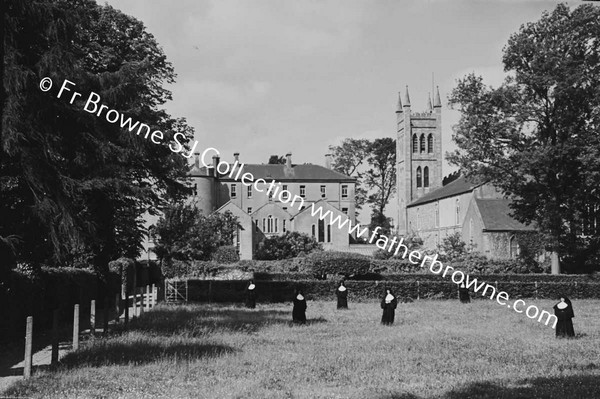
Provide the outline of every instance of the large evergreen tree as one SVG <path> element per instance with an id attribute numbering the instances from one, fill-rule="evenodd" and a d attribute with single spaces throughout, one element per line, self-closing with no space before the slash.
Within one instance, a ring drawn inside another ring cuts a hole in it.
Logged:
<path id="1" fill-rule="evenodd" d="M 98 271 L 105 272 L 109 260 L 124 255 L 133 256 L 138 253 L 142 236 L 141 219 L 144 212 L 156 213 L 167 198 L 177 199 L 186 193 L 187 160 L 167 147 L 177 132 L 190 139 L 194 133 L 183 119 L 175 119 L 160 108 L 172 95 L 163 86 L 175 79 L 173 68 L 152 35 L 146 31 L 143 23 L 108 6 L 99 5 L 90 0 L 43 0 L 28 2 L 10 0 L 4 3 L 4 83 L 0 147 L 0 235 L 16 234 L 22 238 L 19 261 L 32 263 L 51 262 L 59 264 L 72 259 L 74 254 L 88 255 Z M 164 133 L 164 144 L 158 145 L 82 109 L 83 102 L 92 91 L 98 94 L 105 105 Z M 65 78 L 76 84 L 72 89 L 83 94 L 84 99 L 70 104 L 70 97 L 57 98 L 58 91 Z M 42 92 L 38 86 L 42 77 L 50 77 L 55 83 L 51 91 Z"/>

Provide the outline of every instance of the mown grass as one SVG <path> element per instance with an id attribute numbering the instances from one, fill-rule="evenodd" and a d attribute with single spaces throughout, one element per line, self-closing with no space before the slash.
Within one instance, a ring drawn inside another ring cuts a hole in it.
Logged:
<path id="1" fill-rule="evenodd" d="M 115 333 L 112 337 L 87 342 L 82 350 L 67 356 L 58 370 L 41 372 L 9 389 L 4 395 L 41 398 L 357 398 L 442 398 L 446 399 L 493 398 L 600 398 L 600 300 L 582 300 L 574 302 L 577 339 L 557 340 L 552 329 L 487 300 L 479 300 L 467 305 L 452 301 L 422 301 L 398 305 L 395 326 L 387 327 L 379 325 L 380 311 L 377 303 L 350 303 L 351 310 L 337 311 L 333 302 L 309 302 L 307 315 L 310 321 L 306 326 L 290 326 L 291 308 L 289 304 L 265 304 L 252 311 L 231 305 L 159 306 L 131 324 L 129 330 Z M 541 308 L 551 309 L 553 302 L 540 300 L 534 303 Z"/>

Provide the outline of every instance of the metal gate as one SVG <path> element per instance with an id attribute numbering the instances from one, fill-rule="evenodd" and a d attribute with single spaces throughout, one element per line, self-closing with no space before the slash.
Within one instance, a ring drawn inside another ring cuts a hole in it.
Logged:
<path id="1" fill-rule="evenodd" d="M 188 283 L 187 279 L 183 280 L 165 280 L 165 301 L 168 303 L 188 302 Z"/>

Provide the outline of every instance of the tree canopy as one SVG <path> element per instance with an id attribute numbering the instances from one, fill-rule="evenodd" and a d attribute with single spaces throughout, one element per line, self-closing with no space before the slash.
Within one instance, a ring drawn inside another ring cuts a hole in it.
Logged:
<path id="1" fill-rule="evenodd" d="M 18 250 L 19 262 L 66 264 L 78 260 L 90 261 L 98 271 L 105 272 L 109 261 L 123 255 L 136 256 L 139 252 L 143 234 L 142 216 L 145 212 L 156 213 L 167 199 L 179 199 L 188 192 L 186 180 L 187 163 L 185 158 L 171 151 L 167 145 L 157 145 L 82 109 L 82 104 L 56 97 L 64 79 L 75 83 L 78 93 L 96 92 L 105 104 L 164 133 L 166 143 L 173 142 L 174 135 L 179 133 L 188 140 L 193 137 L 193 131 L 183 119 L 173 118 L 160 107 L 172 97 L 163 85 L 174 82 L 175 74 L 163 51 L 141 22 L 107 5 L 99 5 L 93 0 L 43 0 L 32 2 L 7 0 L 3 15 L 4 53 L 3 88 L 1 105 L 2 119 L 0 140 L 0 236 L 17 235 L 23 240 Z M 54 83 L 52 90 L 45 92 L 39 89 L 40 79 L 50 77 Z"/>
<path id="2" fill-rule="evenodd" d="M 600 190 L 596 189 L 600 183 L 600 9 L 590 4 L 582 5 L 572 10 L 560 3 L 552 12 L 545 12 L 538 21 L 527 23 L 511 36 L 503 51 L 503 63 L 508 76 L 500 87 L 494 88 L 485 85 L 482 78 L 471 74 L 460 80 L 450 96 L 450 105 L 462 113 L 453 137 L 459 149 L 448 155 L 449 162 L 459 166 L 468 176 L 475 176 L 492 183 L 512 199 L 511 207 L 516 218 L 522 222 L 536 225 L 555 254 L 562 253 L 562 261 L 583 261 L 575 255 L 597 256 L 600 228 L 598 213 L 600 209 Z M 559 272 L 556 261 L 552 272 Z"/>

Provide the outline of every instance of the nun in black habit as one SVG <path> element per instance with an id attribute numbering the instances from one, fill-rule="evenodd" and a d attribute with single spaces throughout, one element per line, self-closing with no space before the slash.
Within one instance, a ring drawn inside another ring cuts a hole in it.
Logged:
<path id="1" fill-rule="evenodd" d="M 381 301 L 381 307 L 383 311 L 381 322 L 384 325 L 392 325 L 394 322 L 395 314 L 395 310 L 397 306 L 397 300 L 390 289 L 386 289 L 385 294 Z"/>
<path id="2" fill-rule="evenodd" d="M 461 303 L 470 303 L 470 297 L 469 290 L 466 286 L 464 282 L 463 282 L 459 288 L 459 299 Z"/>
<path id="3" fill-rule="evenodd" d="M 347 289 L 344 284 L 344 281 L 342 281 L 336 291 L 337 301 L 337 309 L 348 309 L 348 304 L 347 299 L 348 293 Z"/>
<path id="4" fill-rule="evenodd" d="M 256 306 L 256 293 L 255 288 L 256 288 L 254 283 L 253 280 L 250 280 L 248 285 L 246 289 L 246 297 L 245 304 L 246 308 L 254 309 Z"/>
<path id="5" fill-rule="evenodd" d="M 575 335 L 572 320 L 574 318 L 574 314 L 571 302 L 566 296 L 561 296 L 560 300 L 553 308 L 556 316 L 558 320 L 556 326 L 556 337 L 574 337 Z"/>
<path id="6" fill-rule="evenodd" d="M 295 296 L 293 300 L 293 313 L 292 311 L 293 322 L 296 323 L 302 324 L 306 323 L 306 311 L 307 307 L 306 300 L 303 294 L 301 289 L 296 289 Z"/>

